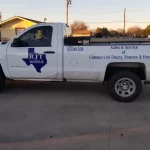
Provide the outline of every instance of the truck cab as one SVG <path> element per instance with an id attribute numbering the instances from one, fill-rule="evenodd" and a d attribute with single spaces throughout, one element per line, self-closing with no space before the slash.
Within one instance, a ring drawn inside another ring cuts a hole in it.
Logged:
<path id="1" fill-rule="evenodd" d="M 44 79 L 42 80 L 51 79 L 56 79 L 58 74 L 58 69 L 62 70 L 62 55 L 64 44 L 64 37 L 71 35 L 71 31 L 69 27 L 66 25 L 62 23 L 54 23 L 50 24 L 46 23 L 47 24 L 43 23 L 29 28 L 17 36 L 2 47 L 2 50 L 5 54 L 7 62 L 5 60 L 5 63 L 1 63 L 2 67 L 7 65 L 8 67 L 8 71 L 4 70 L 5 73 L 7 77 L 8 78 L 20 80 L 18 79 Z M 7 50 L 3 47 L 6 46 Z M 61 76 L 57 78 L 62 78 Z"/>

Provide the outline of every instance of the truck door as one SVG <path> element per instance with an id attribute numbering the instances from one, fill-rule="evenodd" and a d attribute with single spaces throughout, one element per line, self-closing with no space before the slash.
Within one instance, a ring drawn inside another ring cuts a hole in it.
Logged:
<path id="1" fill-rule="evenodd" d="M 8 67 L 11 78 L 24 79 L 52 79 L 56 78 L 57 74 L 57 27 L 54 25 L 39 25 L 41 26 L 32 27 L 20 36 L 10 43 L 8 47 L 7 52 Z"/>

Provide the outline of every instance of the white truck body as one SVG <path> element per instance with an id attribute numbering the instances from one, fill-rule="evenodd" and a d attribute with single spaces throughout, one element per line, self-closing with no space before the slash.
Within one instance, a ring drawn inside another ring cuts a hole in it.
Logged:
<path id="1" fill-rule="evenodd" d="M 87 44 L 88 41 L 78 41 L 81 42 L 85 42 L 85 45 L 64 45 L 64 36 L 65 32 L 64 28 L 64 24 L 60 23 L 53 23 L 49 24 L 47 23 L 43 23 L 29 28 L 14 38 L 19 38 L 31 30 L 38 27 L 45 27 L 49 26 L 52 30 L 51 45 L 45 46 L 32 46 L 18 47 L 12 46 L 14 39 L 11 40 L 5 44 L 0 44 L 0 64 L 5 77 L 10 79 L 17 80 L 26 80 L 49 81 L 63 81 L 64 79 L 68 81 L 96 82 L 103 82 L 105 79 L 107 70 L 109 66 L 119 68 L 130 68 L 142 67 L 145 76 L 141 77 L 141 80 L 150 81 L 150 42 L 137 43 L 135 42 L 130 43 L 126 42 L 118 43 L 112 42 L 114 43 L 99 43 Z"/>

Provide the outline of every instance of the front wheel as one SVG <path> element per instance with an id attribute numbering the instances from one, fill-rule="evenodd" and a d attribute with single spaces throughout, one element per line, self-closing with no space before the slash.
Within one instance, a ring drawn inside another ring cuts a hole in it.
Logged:
<path id="1" fill-rule="evenodd" d="M 123 71 L 116 73 L 109 79 L 108 84 L 108 89 L 111 96 L 116 100 L 120 102 L 131 102 L 133 101 L 141 94 L 142 90 L 142 83 L 140 79 L 135 73 L 128 71 Z"/>

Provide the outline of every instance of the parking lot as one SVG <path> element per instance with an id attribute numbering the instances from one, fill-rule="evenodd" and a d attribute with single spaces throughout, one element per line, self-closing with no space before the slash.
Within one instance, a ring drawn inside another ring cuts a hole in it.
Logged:
<path id="1" fill-rule="evenodd" d="M 30 82 L 8 82 L 4 90 L 0 95 L 0 150 L 71 150 L 69 149 L 78 150 L 149 150 L 150 148 L 150 85 L 144 85 L 143 92 L 140 98 L 135 101 L 136 102 L 126 104 L 117 102 L 111 99 L 103 86 L 96 83 L 52 83 Z"/>

